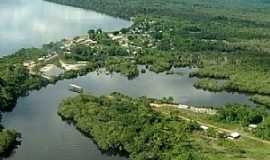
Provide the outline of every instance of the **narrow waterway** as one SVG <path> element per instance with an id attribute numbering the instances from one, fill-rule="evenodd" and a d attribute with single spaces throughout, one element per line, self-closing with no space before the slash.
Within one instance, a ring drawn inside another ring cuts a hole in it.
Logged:
<path id="1" fill-rule="evenodd" d="M 126 159 L 122 157 L 106 155 L 101 153 L 93 142 L 79 133 L 75 128 L 62 121 L 57 114 L 57 108 L 62 99 L 76 94 L 68 91 L 69 84 L 74 83 L 80 85 L 88 92 L 95 95 L 101 95 L 108 94 L 112 92 L 120 92 L 132 96 L 146 96 L 156 98 L 171 96 L 179 103 L 191 105 L 212 105 L 219 106 L 228 103 L 242 103 L 251 104 L 247 96 L 235 93 L 235 94 L 223 92 L 219 93 L 213 93 L 195 89 L 192 85 L 195 79 L 188 78 L 188 73 L 191 69 L 185 68 L 180 70 L 185 73 L 183 76 L 175 75 L 156 74 L 149 71 L 132 80 L 130 80 L 118 74 L 109 75 L 92 72 L 85 76 L 74 79 L 61 81 L 54 85 L 50 85 L 38 91 L 31 92 L 29 96 L 25 97 L 19 99 L 16 107 L 13 112 L 4 114 L 3 119 L 3 125 L 8 128 L 14 128 L 23 135 L 22 143 L 9 159 L 12 160 L 25 160 L 34 159 L 45 160 L 49 159 L 74 160 L 104 160 L 108 159 L 112 160 L 117 159 Z"/>
<path id="2" fill-rule="evenodd" d="M 2 124 L 7 128 L 11 129 L 15 129 L 22 134 L 22 143 L 14 151 L 11 156 L 5 159 L 12 160 L 74 160 L 116 160 L 127 159 L 123 157 L 104 154 L 100 152 L 95 144 L 88 138 L 84 136 L 72 126 L 61 120 L 57 113 L 57 108 L 60 102 L 66 97 L 76 95 L 68 90 L 69 84 L 74 83 L 80 85 L 88 92 L 95 95 L 99 95 L 108 94 L 112 92 L 120 92 L 132 96 L 146 96 L 156 98 L 172 96 L 179 103 L 191 105 L 210 105 L 219 106 L 228 103 L 239 103 L 252 104 L 245 95 L 236 93 L 229 93 L 225 92 L 217 93 L 213 93 L 195 89 L 192 85 L 195 79 L 188 78 L 189 68 L 182 68 L 177 71 L 185 73 L 182 75 L 174 75 L 156 74 L 149 71 L 132 80 L 130 80 L 118 74 L 109 75 L 92 72 L 85 76 L 79 77 L 75 79 L 60 81 L 54 85 L 50 85 L 38 91 L 32 91 L 29 96 L 20 98 L 19 99 L 16 106 L 12 112 L 3 114 Z M 8 55 L 22 47 L 38 47 L 45 43 L 86 33 L 89 28 L 94 29 L 101 28 L 106 31 L 112 31 L 129 26 L 131 22 L 109 16 L 92 11 L 86 10 L 50 3 L 40 0 L 1 0 L 0 5 L 0 56 Z"/>

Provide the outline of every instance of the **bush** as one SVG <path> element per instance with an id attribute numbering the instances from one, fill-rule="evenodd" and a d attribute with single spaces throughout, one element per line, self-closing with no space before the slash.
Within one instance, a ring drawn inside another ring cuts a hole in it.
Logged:
<path id="1" fill-rule="evenodd" d="M 217 120 L 222 121 L 228 123 L 239 123 L 243 126 L 247 126 L 250 124 L 258 124 L 262 122 L 264 118 L 268 114 L 264 108 L 252 108 L 249 106 L 237 104 L 228 104 L 230 105 L 226 105 L 225 107 L 218 110 L 218 114 L 216 116 Z"/>
<path id="2" fill-rule="evenodd" d="M 189 137 L 193 131 L 198 130 L 199 126 L 197 123 L 177 120 L 176 118 L 170 117 L 165 117 L 151 110 L 148 104 L 153 101 L 144 97 L 140 98 L 131 98 L 118 93 L 113 93 L 109 96 L 96 97 L 89 95 L 80 95 L 73 98 L 69 98 L 63 101 L 60 106 L 58 112 L 63 119 L 70 120 L 84 133 L 92 137 L 103 152 L 104 151 L 110 151 L 115 153 L 127 152 L 130 158 L 135 160 L 154 159 L 160 160 L 167 159 L 200 160 L 204 158 L 200 153 L 196 151 Z"/>

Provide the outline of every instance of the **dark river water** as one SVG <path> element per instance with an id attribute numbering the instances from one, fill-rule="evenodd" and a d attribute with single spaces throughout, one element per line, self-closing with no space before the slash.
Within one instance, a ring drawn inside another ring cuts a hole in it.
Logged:
<path id="1" fill-rule="evenodd" d="M 27 48 L 30 47 L 36 47 L 48 42 L 59 40 L 66 37 L 72 37 L 78 35 L 87 33 L 90 28 L 94 29 L 101 28 L 106 31 L 120 30 L 119 28 L 130 26 L 130 22 L 117 18 L 112 17 L 92 11 L 69 7 L 47 2 L 40 0 L 0 0 L 0 56 L 7 55 L 23 47 Z"/>
<path id="2" fill-rule="evenodd" d="M 220 93 L 213 93 L 195 89 L 192 85 L 195 79 L 188 78 L 188 73 L 192 70 L 187 68 L 177 69 L 186 74 L 182 75 L 174 75 L 156 74 L 149 71 L 132 80 L 130 80 L 118 74 L 108 75 L 103 74 L 97 75 L 96 71 L 75 79 L 59 81 L 56 85 L 50 85 L 38 91 L 32 91 L 28 97 L 19 98 L 16 106 L 12 112 L 4 114 L 2 122 L 6 128 L 15 129 L 22 134 L 22 143 L 8 159 L 11 160 L 116 160 L 127 159 L 123 157 L 107 155 L 101 153 L 92 141 L 84 136 L 72 126 L 62 121 L 57 114 L 57 108 L 60 102 L 66 97 L 75 95 L 75 93 L 68 91 L 69 84 L 74 83 L 83 87 L 86 91 L 96 95 L 108 94 L 117 91 L 132 96 L 147 96 L 157 98 L 172 96 L 179 103 L 191 105 L 212 105 L 219 106 L 228 103 L 240 102 L 241 103 L 252 104 L 245 95 L 222 92 Z M 130 25 L 130 22 L 108 16 L 94 12 L 45 2 L 38 0 L 1 0 L 0 7 L 0 53 L 9 53 L 21 47 L 38 46 L 45 42 L 84 33 L 90 28 L 101 28 L 108 31 L 116 30 Z"/>
<path id="3" fill-rule="evenodd" d="M 130 80 L 118 74 L 109 75 L 103 74 L 98 74 L 93 72 L 85 76 L 70 80 L 64 80 L 59 82 L 55 85 L 50 85 L 38 91 L 33 91 L 29 96 L 19 99 L 16 107 L 13 112 L 4 114 L 3 119 L 3 125 L 8 128 L 14 128 L 23 135 L 22 143 L 9 159 L 12 160 L 46 160 L 50 159 L 55 160 L 106 160 L 106 159 L 115 160 L 126 159 L 118 156 L 111 156 L 101 153 L 93 142 L 79 133 L 75 128 L 62 121 L 57 114 L 57 108 L 62 99 L 76 94 L 68 91 L 69 84 L 74 83 L 80 85 L 88 92 L 95 95 L 101 95 L 108 94 L 115 91 L 123 93 L 132 96 L 147 96 L 157 98 L 172 96 L 179 103 L 191 105 L 220 105 L 228 103 L 241 102 L 241 103 L 252 104 L 248 100 L 247 96 L 239 94 L 233 94 L 224 92 L 220 93 L 213 93 L 195 89 L 192 85 L 195 79 L 190 79 L 188 76 L 189 68 L 180 69 L 186 73 L 184 76 L 174 75 L 157 74 L 150 72 L 141 75 L 137 78 Z"/>

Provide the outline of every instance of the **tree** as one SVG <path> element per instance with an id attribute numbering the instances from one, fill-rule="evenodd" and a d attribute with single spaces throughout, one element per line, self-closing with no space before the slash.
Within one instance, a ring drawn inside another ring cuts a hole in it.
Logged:
<path id="1" fill-rule="evenodd" d="M 260 124 L 258 126 L 255 131 L 255 135 L 257 136 L 265 139 L 270 140 L 270 119 L 269 117 L 267 118 Z"/>
<path id="2" fill-rule="evenodd" d="M 89 39 L 96 40 L 95 30 L 91 29 L 88 31 Z"/>
<path id="3" fill-rule="evenodd" d="M 128 33 L 129 29 L 127 28 L 123 28 L 119 31 L 124 34 Z"/>
<path id="4" fill-rule="evenodd" d="M 96 32 L 99 34 L 103 33 L 102 29 L 99 28 L 99 30 L 98 28 Z"/>
<path id="5" fill-rule="evenodd" d="M 0 79 L 0 87 L 3 86 L 4 86 L 5 82 L 1 77 Z"/>

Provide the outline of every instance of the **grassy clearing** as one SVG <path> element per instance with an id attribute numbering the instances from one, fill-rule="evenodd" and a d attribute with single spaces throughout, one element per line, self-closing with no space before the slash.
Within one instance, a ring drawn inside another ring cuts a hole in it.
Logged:
<path id="1" fill-rule="evenodd" d="M 243 135 L 240 139 L 232 141 L 226 139 L 213 137 L 209 137 L 206 132 L 196 133 L 192 134 L 192 138 L 198 146 L 202 146 L 200 151 L 207 155 L 210 160 L 215 160 L 217 159 L 222 160 L 226 160 L 230 159 L 235 160 L 248 160 L 252 159 L 257 160 L 268 160 L 270 157 L 270 143 L 264 143 L 258 140 L 251 139 L 252 134 L 238 124 L 233 124 L 221 123 L 214 120 L 208 115 L 204 114 L 197 113 L 187 110 L 179 109 L 171 107 L 163 107 L 159 108 L 152 108 L 156 111 L 162 113 L 166 115 L 173 115 L 181 117 L 185 117 L 189 119 L 196 121 L 201 122 L 215 126 L 218 128 L 223 128 L 230 131 L 237 131 Z"/>

